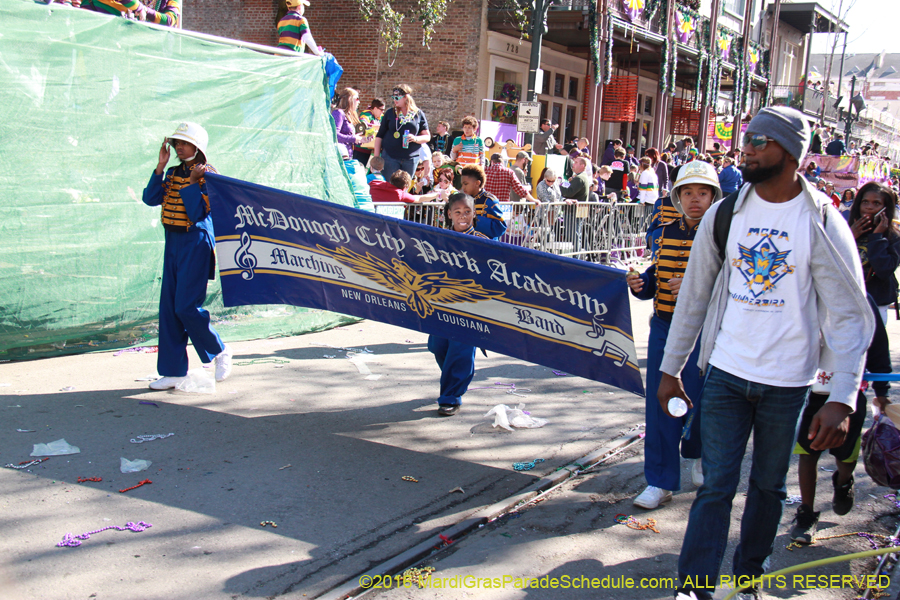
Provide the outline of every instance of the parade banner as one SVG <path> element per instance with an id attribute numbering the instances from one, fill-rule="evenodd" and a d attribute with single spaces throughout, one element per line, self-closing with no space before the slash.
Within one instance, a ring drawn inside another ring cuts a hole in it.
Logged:
<path id="1" fill-rule="evenodd" d="M 811 162 L 815 162 L 820 171 L 819 177 L 834 184 L 837 191 L 841 192 L 852 187 L 857 187 L 859 183 L 860 157 L 847 155 L 841 156 L 817 155 L 807 155 L 801 166 L 800 172 L 805 172 L 806 166 Z"/>
<path id="2" fill-rule="evenodd" d="M 632 333 L 628 293 L 624 275 L 618 270 L 347 207 L 210 173 L 206 179 L 216 235 L 218 263 L 225 305 L 284 304 L 329 310 L 449 338 L 642 394 L 643 390 Z"/>
<path id="3" fill-rule="evenodd" d="M 799 171 L 804 172 L 809 162 L 815 162 L 820 171 L 819 176 L 829 182 L 833 183 L 836 190 L 840 193 L 849 188 L 858 188 L 870 181 L 888 182 L 890 178 L 890 170 L 889 163 L 879 158 L 857 155 L 830 156 L 826 155 L 807 155 Z"/>
<path id="4" fill-rule="evenodd" d="M 722 150 L 727 151 L 732 149 L 733 125 L 733 121 L 721 119 L 709 123 L 709 135 L 712 140 L 719 143 Z M 749 123 L 743 123 L 741 129 L 741 134 L 740 139 L 746 131 Z"/>

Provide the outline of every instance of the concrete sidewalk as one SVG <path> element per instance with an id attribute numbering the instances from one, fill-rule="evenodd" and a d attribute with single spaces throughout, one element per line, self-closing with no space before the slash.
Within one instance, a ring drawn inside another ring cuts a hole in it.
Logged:
<path id="1" fill-rule="evenodd" d="M 151 391 L 138 379 L 155 372 L 156 355 L 100 353 L 0 365 L 0 409 L 0 460 L 3 464 L 27 461 L 33 445 L 64 438 L 82 452 L 54 458 L 26 470 L 0 469 L 4 530 L 0 576 L 6 598 L 204 598 L 315 597 L 453 524 L 477 508 L 501 500 L 643 421 L 643 399 L 592 381 L 555 375 L 550 369 L 491 353 L 487 360 L 479 355 L 473 389 L 465 398 L 462 413 L 450 419 L 435 416 L 439 372 L 422 334 L 369 322 L 305 336 L 236 343 L 234 374 L 211 395 Z M 544 428 L 507 433 L 493 428 L 483 416 L 495 404 L 519 404 L 551 422 Z M 78 548 L 56 548 L 65 533 L 80 534 L 133 521 L 153 524 L 143 532 L 109 530 L 95 533 Z M 149 470 L 131 474 L 119 473 L 119 458 L 152 460 Z M 515 472 L 511 463 L 545 458 L 536 471 Z M 365 363 L 351 362 L 342 348 L 370 349 Z M 138 444 L 129 442 L 138 435 L 171 433 L 175 436 Z M 77 478 L 102 477 L 102 482 L 77 483 Z M 519 396 L 494 383 L 515 384 Z M 147 478 L 152 484 L 119 493 Z M 261 521 L 275 521 L 277 528 L 259 526 Z M 634 321 L 646 325 L 646 311 Z M 647 333 L 638 331 L 639 347 Z"/>

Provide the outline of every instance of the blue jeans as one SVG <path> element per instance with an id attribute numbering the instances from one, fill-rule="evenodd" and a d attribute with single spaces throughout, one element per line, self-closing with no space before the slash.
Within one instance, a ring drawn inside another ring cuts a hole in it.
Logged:
<path id="1" fill-rule="evenodd" d="M 809 393 L 809 387 L 778 387 L 750 382 L 711 366 L 702 396 L 703 417 L 701 427 L 704 484 L 699 490 L 691 508 L 688 526 L 679 558 L 678 571 L 682 583 L 690 575 L 692 587 L 715 586 L 727 544 L 732 503 L 740 478 L 742 460 L 752 430 L 754 442 L 748 493 L 741 524 L 740 540 L 733 559 L 733 574 L 739 576 L 758 576 L 765 573 L 765 564 L 772 551 L 786 496 L 785 482 L 799 418 Z"/>
<path id="2" fill-rule="evenodd" d="M 390 181 L 391 176 L 395 171 L 400 170 L 406 171 L 411 177 L 414 176 L 416 167 L 419 162 L 418 154 L 414 157 L 409 157 L 402 159 L 397 159 L 382 151 L 381 156 L 384 160 L 385 166 L 382 173 L 387 181 Z"/>

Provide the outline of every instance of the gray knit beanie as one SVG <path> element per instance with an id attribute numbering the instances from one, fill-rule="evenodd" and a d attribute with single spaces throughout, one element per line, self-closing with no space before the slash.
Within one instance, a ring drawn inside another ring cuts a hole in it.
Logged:
<path id="1" fill-rule="evenodd" d="M 784 149 L 801 164 L 807 152 L 810 135 L 810 128 L 805 116 L 800 112 L 792 108 L 780 106 L 762 108 L 748 125 L 747 133 L 754 133 L 763 134 L 779 143 Z"/>

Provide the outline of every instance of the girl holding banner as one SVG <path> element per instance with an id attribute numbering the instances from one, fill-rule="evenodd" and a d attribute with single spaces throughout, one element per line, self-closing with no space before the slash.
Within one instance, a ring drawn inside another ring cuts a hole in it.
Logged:
<path id="1" fill-rule="evenodd" d="M 428 350 L 434 354 L 438 365 L 441 369 L 439 405 L 438 414 L 442 416 L 452 416 L 460 410 L 461 398 L 467 390 L 474 375 L 475 346 L 431 334 L 428 339 Z M 472 197 L 464 193 L 452 194 L 446 204 L 445 213 L 449 221 L 448 227 L 454 231 L 487 239 L 487 236 L 475 230 L 475 205 Z"/>

